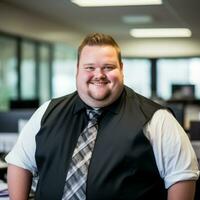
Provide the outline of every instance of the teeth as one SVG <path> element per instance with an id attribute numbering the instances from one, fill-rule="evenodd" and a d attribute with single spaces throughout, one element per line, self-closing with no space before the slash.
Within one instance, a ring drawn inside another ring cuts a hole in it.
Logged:
<path id="1" fill-rule="evenodd" d="M 106 83 L 95 83 L 95 85 L 104 85 Z"/>
<path id="2" fill-rule="evenodd" d="M 103 82 L 96 82 L 92 84 L 96 85 L 105 85 L 107 83 Z"/>

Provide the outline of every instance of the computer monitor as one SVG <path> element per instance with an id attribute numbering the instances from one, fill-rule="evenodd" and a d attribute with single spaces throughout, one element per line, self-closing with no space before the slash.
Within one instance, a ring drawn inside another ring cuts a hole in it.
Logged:
<path id="1" fill-rule="evenodd" d="M 192 140 L 196 140 L 200 141 L 200 121 L 191 121 L 190 124 L 190 129 L 189 133 L 191 141 Z"/>
<path id="2" fill-rule="evenodd" d="M 33 109 L 27 109 L 29 110 L 23 109 L 25 110 L 16 110 L 5 112 L 0 112 L 0 134 L 3 133 L 19 133 L 22 127 L 30 118 L 35 110 Z"/>
<path id="3" fill-rule="evenodd" d="M 16 100 L 12 99 L 11 101 L 10 99 L 10 109 L 35 109 L 39 107 L 39 99 L 30 99 Z"/>
<path id="4" fill-rule="evenodd" d="M 172 98 L 175 99 L 179 99 L 177 100 L 183 99 L 184 101 L 184 99 L 188 100 L 186 99 L 192 100 L 190 99 L 195 99 L 195 85 L 193 84 L 172 84 L 171 88 L 172 90 Z"/>

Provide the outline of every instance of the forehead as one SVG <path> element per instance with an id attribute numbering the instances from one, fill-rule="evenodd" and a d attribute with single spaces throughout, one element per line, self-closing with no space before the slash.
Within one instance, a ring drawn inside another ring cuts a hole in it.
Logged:
<path id="1" fill-rule="evenodd" d="M 109 57 L 117 57 L 117 51 L 113 46 L 109 45 L 95 45 L 91 46 L 87 45 L 82 49 L 81 53 L 80 58 L 89 57 L 104 57 L 102 56 Z"/>

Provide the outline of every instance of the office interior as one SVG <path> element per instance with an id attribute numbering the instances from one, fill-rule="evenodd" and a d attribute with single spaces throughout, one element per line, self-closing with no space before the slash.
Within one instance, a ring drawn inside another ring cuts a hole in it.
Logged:
<path id="1" fill-rule="evenodd" d="M 21 129 L 36 109 L 46 101 L 72 92 L 76 90 L 75 80 L 76 70 L 77 47 L 85 35 L 91 32 L 102 32 L 112 35 L 120 45 L 124 67 L 124 80 L 126 85 L 148 98 L 172 109 L 177 119 L 190 138 L 196 153 L 200 156 L 200 41 L 199 12 L 200 2 L 193 0 L 164 0 L 158 5 L 142 5 L 98 7 L 81 7 L 68 0 L 44 0 L 40 2 L 32 0 L 1 0 L 0 5 L 0 150 L 1 154 L 0 179 L 6 182 L 6 165 L 3 161 L 4 157 L 11 149 L 16 141 Z M 140 38 L 131 36 L 129 31 L 133 28 L 188 28 L 191 32 L 191 36 Z"/>

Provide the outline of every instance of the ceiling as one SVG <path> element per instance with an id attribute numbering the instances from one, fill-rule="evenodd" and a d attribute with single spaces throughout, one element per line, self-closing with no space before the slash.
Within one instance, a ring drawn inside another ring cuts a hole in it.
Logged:
<path id="1" fill-rule="evenodd" d="M 163 5 L 143 6 L 106 7 L 91 8 L 79 7 L 68 0 L 44 0 L 40 1 L 32 0 L 1 0 L 0 5 L 0 31 L 24 36 L 39 39 L 56 42 L 65 42 L 72 46 L 76 47 L 84 36 L 90 32 L 103 32 L 112 35 L 118 42 L 122 49 L 122 53 L 125 56 L 148 57 L 191 56 L 196 56 L 200 55 L 200 27 L 199 23 L 200 15 L 200 1 L 194 0 L 163 0 Z M 192 32 L 192 38 L 180 38 L 174 39 L 170 38 L 160 39 L 137 39 L 130 36 L 129 32 L 131 28 L 189 28 Z M 138 22 L 126 23 L 122 20 L 124 16 L 131 16 L 147 16 L 151 19 L 147 22 Z"/>

